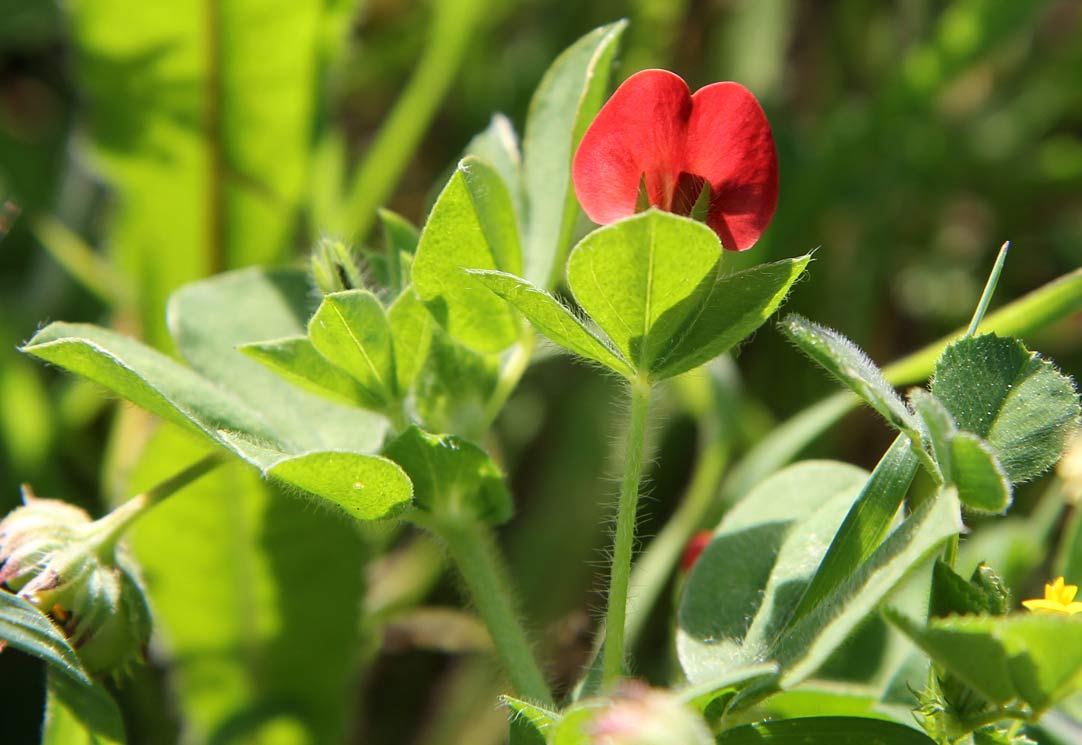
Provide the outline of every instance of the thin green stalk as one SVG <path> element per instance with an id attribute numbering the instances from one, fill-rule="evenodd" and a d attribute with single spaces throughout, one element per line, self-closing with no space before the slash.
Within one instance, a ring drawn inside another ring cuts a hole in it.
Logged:
<path id="1" fill-rule="evenodd" d="M 30 221 L 31 230 L 42 246 L 67 273 L 82 286 L 111 308 L 129 308 L 133 304 L 131 288 L 122 276 L 116 272 L 112 265 L 98 254 L 77 235 L 54 217 L 40 214 Z"/>
<path id="2" fill-rule="evenodd" d="M 1011 242 L 1007 241 L 1003 243 L 992 271 L 987 281 L 976 309 L 966 332 L 965 336 L 969 337 L 974 335 L 983 319 L 993 296 L 1005 263 Z"/>
<path id="3" fill-rule="evenodd" d="M 486 0 L 442 0 L 433 4 L 434 17 L 425 50 L 412 76 L 379 130 L 364 159 L 357 169 L 338 220 L 343 224 L 336 228 L 362 241 L 370 228 L 377 208 L 386 202 L 455 77 L 487 6 Z"/>
<path id="4" fill-rule="evenodd" d="M 136 520 L 155 506 L 216 468 L 224 462 L 226 457 L 223 453 L 214 452 L 204 457 L 148 490 L 130 499 L 105 516 L 96 521 L 95 526 L 97 552 L 102 553 L 111 551 L 121 536 Z"/>
<path id="5" fill-rule="evenodd" d="M 535 336 L 531 328 L 525 328 L 521 338 L 514 346 L 505 364 L 501 368 L 495 389 L 486 403 L 484 413 L 484 425 L 486 430 L 499 414 L 530 364 L 535 343 Z"/>
<path id="6" fill-rule="evenodd" d="M 552 705 L 553 699 L 540 667 L 535 658 L 517 611 L 505 566 L 490 530 L 483 524 L 467 519 L 441 519 L 431 515 L 419 513 L 411 517 L 416 523 L 430 530 L 443 540 L 465 583 L 473 602 L 489 630 L 495 648 L 518 695 L 543 704 Z"/>
<path id="7" fill-rule="evenodd" d="M 623 669 L 628 595 L 640 483 L 642 477 L 647 417 L 652 389 L 646 381 L 634 381 L 631 385 L 630 415 L 623 477 L 618 508 L 606 618 L 602 681 L 603 687 L 609 687 L 623 675 Z"/>

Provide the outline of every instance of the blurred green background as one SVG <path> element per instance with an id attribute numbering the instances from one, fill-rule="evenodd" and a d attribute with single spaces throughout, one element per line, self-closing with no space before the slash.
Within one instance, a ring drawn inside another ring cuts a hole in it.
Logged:
<path id="1" fill-rule="evenodd" d="M 587 4 L 539 0 L 210 0 L 149 3 L 132 0 L 0 0 L 0 412 L 0 509 L 17 504 L 20 482 L 96 511 L 131 492 L 146 464 L 147 420 L 129 408 L 118 408 L 91 386 L 43 368 L 14 351 L 45 320 L 108 323 L 170 351 L 162 313 L 168 292 L 187 281 L 240 265 L 297 262 L 320 234 L 343 236 L 358 246 L 379 244 L 370 234 L 376 207 L 386 204 L 419 225 L 432 194 L 471 137 L 502 111 L 521 129 L 531 92 L 558 52 L 594 27 L 624 16 L 630 19 L 615 79 L 648 66 L 675 69 L 694 88 L 718 80 L 739 80 L 759 96 L 774 128 L 782 173 L 779 211 L 763 240 L 733 263 L 750 264 L 819 249 L 810 274 L 787 307 L 839 329 L 884 364 L 967 322 L 1001 242 L 1014 244 L 996 299 L 1004 303 L 1082 264 L 1082 5 L 1072 0 L 845 1 L 779 0 L 601 0 Z M 348 705 L 318 707 L 265 671 L 297 675 L 275 655 L 299 655 L 289 636 L 285 600 L 252 605 L 252 627 L 271 629 L 242 654 L 228 645 L 245 636 L 245 620 L 219 634 L 221 605 L 191 609 L 218 591 L 238 614 L 248 609 L 226 586 L 211 558 L 195 555 L 199 536 L 157 528 L 156 562 L 141 554 L 167 641 L 137 680 L 119 689 L 136 742 L 320 742 L 333 735 L 367 743 L 498 743 L 504 717 L 491 703 L 499 684 L 478 657 L 446 654 L 408 625 L 396 647 L 356 609 L 362 586 L 352 567 L 387 542 L 328 518 L 311 530 L 344 532 L 347 590 L 310 618 L 313 624 L 340 609 L 356 622 L 360 686 L 345 668 L 326 688 Z M 553 648 L 560 680 L 575 678 L 601 585 L 598 579 L 620 406 L 613 383 L 556 357 L 533 367 L 501 419 L 497 435 L 520 511 L 503 535 L 534 626 Z M 739 354 L 739 413 L 728 436 L 737 450 L 834 389 L 831 383 L 767 327 Z M 686 484 L 698 435 L 675 403 L 659 441 L 646 531 L 655 531 Z M 9 651 L 0 657 L 0 722 L 32 742 L 42 695 L 36 664 Z M 871 466 L 891 437 L 871 415 L 859 412 L 816 443 L 813 452 Z M 1076 376 L 1082 369 L 1082 320 L 1077 314 L 1028 341 Z M 252 521 L 245 550 L 260 568 L 267 593 L 289 595 L 291 575 L 267 559 L 274 520 Z M 419 551 L 419 592 L 440 607 L 458 604 L 454 582 L 438 578 L 437 551 Z M 169 577 L 197 558 L 208 571 L 197 581 L 171 583 Z M 182 653 L 201 654 L 212 647 L 218 666 L 191 671 Z M 269 491 L 241 474 L 219 490 Z M 174 629 L 186 622 L 208 630 L 192 640 Z"/>

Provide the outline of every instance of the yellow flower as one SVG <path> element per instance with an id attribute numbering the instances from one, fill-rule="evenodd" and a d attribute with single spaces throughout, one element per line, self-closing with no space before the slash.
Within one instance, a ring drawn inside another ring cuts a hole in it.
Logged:
<path id="1" fill-rule="evenodd" d="M 1025 600 L 1022 604 L 1031 611 L 1056 613 L 1070 615 L 1082 613 L 1082 602 L 1073 601 L 1078 590 L 1078 586 L 1065 584 L 1063 577 L 1057 577 L 1053 583 L 1045 585 L 1045 597 L 1041 599 Z"/>

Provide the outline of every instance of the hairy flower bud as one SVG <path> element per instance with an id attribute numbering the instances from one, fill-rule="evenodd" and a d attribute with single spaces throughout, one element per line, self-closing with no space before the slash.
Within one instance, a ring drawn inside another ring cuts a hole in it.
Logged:
<path id="1" fill-rule="evenodd" d="M 35 605 L 63 631 L 89 674 L 107 674 L 120 672 L 141 656 L 151 630 L 150 616 L 143 590 L 116 545 L 116 538 L 137 505 L 126 505 L 96 521 L 92 521 L 85 511 L 63 501 L 37 498 L 24 486 L 24 506 L 15 509 L 0 522 L 0 583 Z"/>
<path id="2" fill-rule="evenodd" d="M 348 246 L 340 241 L 323 238 L 319 241 L 311 256 L 311 270 L 313 281 L 321 293 L 325 294 L 363 288 L 364 282 L 357 264 Z"/>
<path id="3" fill-rule="evenodd" d="M 597 715 L 589 726 L 590 743 L 594 745 L 670 745 L 675 742 L 684 745 L 709 745 L 715 741 L 704 721 L 670 692 L 651 688 L 642 683 L 632 681 L 626 684 L 613 699 L 611 704 Z"/>

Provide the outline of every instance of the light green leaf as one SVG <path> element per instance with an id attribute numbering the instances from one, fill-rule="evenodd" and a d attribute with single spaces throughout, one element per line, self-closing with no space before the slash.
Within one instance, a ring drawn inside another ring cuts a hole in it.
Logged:
<path id="1" fill-rule="evenodd" d="M 845 641 L 862 620 L 872 613 L 905 576 L 948 538 L 963 531 L 958 500 L 954 488 L 947 488 L 923 504 L 907 517 L 851 575 L 806 616 L 787 630 L 779 640 L 773 652 L 774 658 L 781 664 L 783 672 L 781 683 L 784 688 L 791 688 L 812 675 Z"/>
<path id="2" fill-rule="evenodd" d="M 516 221 L 507 188 L 492 167 L 474 158 L 468 157 L 461 162 L 437 200 L 422 233 L 412 269 L 414 289 L 435 317 L 454 338 L 482 352 L 498 352 L 518 339 L 518 326 L 512 310 L 505 302 L 490 293 L 464 270 L 471 269 L 495 269 L 521 274 L 522 260 Z"/>
<path id="3" fill-rule="evenodd" d="M 416 382 L 416 408 L 424 427 L 429 431 L 453 433 L 470 439 L 480 439 L 487 429 L 486 405 L 495 387 L 499 368 L 499 361 L 497 355 L 483 355 L 457 343 L 438 326 L 433 329 L 432 341 L 429 353 Z"/>
<path id="4" fill-rule="evenodd" d="M 764 722 L 736 727 L 722 732 L 717 738 L 717 745 L 933 745 L 934 741 L 921 732 L 909 726 L 880 720 L 857 717 L 805 717 Z"/>
<path id="5" fill-rule="evenodd" d="M 333 502 L 353 517 L 363 520 L 376 520 L 393 516 L 409 503 L 412 491 L 409 479 L 402 470 L 391 461 L 384 458 L 345 452 L 317 452 L 281 459 L 267 469 L 267 474 L 288 484 Z"/>
<path id="6" fill-rule="evenodd" d="M 222 269 L 283 261 L 294 238 L 299 208 L 308 185 L 312 133 L 326 87 L 320 53 L 326 41 L 324 23 L 342 11 L 324 2 L 277 3 L 270 9 L 262 0 L 241 0 L 224 5 L 191 2 L 171 4 L 167 13 L 156 4 L 134 4 L 125 0 L 78 0 L 65 7 L 77 62 L 73 67 L 89 116 L 88 136 L 75 144 L 90 144 L 90 153 L 80 153 L 105 180 L 116 198 L 110 214 L 107 244 L 118 267 L 141 282 L 139 315 L 150 343 L 160 348 L 170 345 L 163 322 L 166 298 L 178 286 Z"/>
<path id="7" fill-rule="evenodd" d="M 1003 704 L 1019 698 L 1034 709 L 1034 718 L 1063 698 L 1082 689 L 1082 624 L 1074 617 L 1043 614 L 1003 616 L 955 616 L 933 619 L 925 627 L 896 612 L 889 612 L 888 618 L 941 666 L 994 703 Z"/>
<path id="8" fill-rule="evenodd" d="M 627 21 L 622 20 L 591 31 L 562 53 L 550 67 L 537 88 L 531 101 L 523 138 L 524 180 L 529 214 L 526 223 L 526 279 L 544 289 L 550 289 L 561 280 L 564 263 L 579 209 L 570 178 L 572 157 L 586 129 L 600 108 L 608 89 L 610 68 Z M 505 267 L 494 267 L 520 274 Z"/>
<path id="9" fill-rule="evenodd" d="M 693 318 L 711 292 L 720 265 L 721 245 L 715 233 L 704 225 L 679 216 L 652 209 L 591 232 L 575 247 L 568 262 L 568 281 L 577 301 L 640 373 L 647 373 L 655 361 L 666 354 L 684 323 Z"/>
<path id="10" fill-rule="evenodd" d="M 1056 462 L 1076 429 L 1080 414 L 1078 397 L 1072 380 L 1058 372 L 1051 362 L 1028 350 L 1018 340 L 988 335 L 963 339 L 948 346 L 937 363 L 932 390 L 952 415 L 958 428 L 985 439 L 1012 483 L 1027 481 L 1041 474 Z"/>
<path id="11" fill-rule="evenodd" d="M 451 518 L 467 518 L 497 524 L 510 520 L 513 510 L 513 503 L 505 485 L 502 472 L 482 449 L 471 443 L 453 435 L 433 435 L 413 426 L 386 445 L 385 454 L 403 468 L 413 482 L 414 498 L 418 507 L 437 516 Z"/>
<path id="12" fill-rule="evenodd" d="M 808 461 L 788 467 L 765 481 L 729 512 L 688 576 L 678 614 L 677 648 L 682 669 L 693 684 L 704 683 L 751 664 L 772 662 L 771 648 L 792 613 L 827 546 L 869 475 L 860 468 L 830 461 Z"/>
<path id="13" fill-rule="evenodd" d="M 241 463 L 227 463 L 169 498 L 137 521 L 129 534 L 129 544 L 143 570 L 162 654 L 168 661 L 172 695 L 184 717 L 186 736 L 194 742 L 280 742 L 284 732 L 294 736 L 292 742 L 335 743 L 348 739 L 350 707 L 361 649 L 373 641 L 361 638 L 361 605 L 367 549 L 354 521 L 278 490 Z M 206 447 L 170 426 L 158 428 L 132 475 L 131 491 L 142 491 L 206 454 Z"/>
<path id="14" fill-rule="evenodd" d="M 465 148 L 465 154 L 474 156 L 490 165 L 501 177 L 507 187 L 518 223 L 521 226 L 527 214 L 523 180 L 522 161 L 517 135 L 511 122 L 506 116 L 496 113 L 492 118 L 487 128 L 472 138 Z"/>
<path id="15" fill-rule="evenodd" d="M 490 290 L 516 307 L 542 334 L 575 354 L 598 363 L 628 378 L 634 377 L 634 371 L 618 352 L 613 350 L 585 326 L 583 322 L 555 298 L 524 280 L 502 272 L 488 271 L 470 272 Z"/>
<path id="16" fill-rule="evenodd" d="M 290 444 L 289 453 L 319 450 L 344 450 L 367 453 L 376 452 L 382 441 L 385 425 L 383 418 L 352 406 L 340 405 L 290 384 L 238 350 L 244 344 L 306 334 L 306 325 L 314 307 L 310 281 L 305 272 L 298 270 L 269 270 L 254 268 L 228 273 L 187 285 L 174 293 L 169 302 L 169 325 L 180 352 L 193 368 L 248 405 L 270 424 L 273 431 Z"/>
<path id="17" fill-rule="evenodd" d="M 916 473 L 918 462 L 907 436 L 900 435 L 874 469 L 832 541 L 793 615 L 794 623 L 813 609 L 846 580 L 879 546 L 890 530 L 892 523 Z"/>
<path id="18" fill-rule="evenodd" d="M 338 367 L 332 364 L 317 351 L 308 336 L 297 336 L 263 342 L 256 342 L 239 346 L 238 350 L 267 367 L 288 381 L 302 388 L 341 403 L 372 408 L 379 406 L 379 402 L 358 385 L 355 380 Z"/>
<path id="19" fill-rule="evenodd" d="M 0 640 L 10 646 L 37 657 L 84 685 L 91 685 L 91 681 L 74 651 L 63 634 L 41 610 L 23 598 L 0 589 Z"/>
<path id="20" fill-rule="evenodd" d="M 948 479 L 951 470 L 951 449 L 950 444 L 957 431 L 953 418 L 940 401 L 932 394 L 922 388 L 913 388 L 908 394 L 909 404 L 923 425 L 922 435 L 930 446 L 941 475 Z"/>
<path id="21" fill-rule="evenodd" d="M 398 398 L 398 393 L 394 354 L 390 325 L 382 305 L 372 293 L 364 290 L 354 290 L 325 295 L 322 302 L 308 324 L 309 337 L 316 350 L 331 363 L 345 371 L 375 400 L 389 404 Z"/>
<path id="22" fill-rule="evenodd" d="M 697 313 L 693 315 L 678 333 L 671 348 L 652 365 L 652 376 L 658 379 L 669 378 L 695 368 L 730 349 L 748 337 L 768 319 L 785 300 L 792 286 L 802 275 L 810 260 L 810 255 L 753 267 L 719 279 L 710 290 Z"/>
<path id="23" fill-rule="evenodd" d="M 840 382 L 848 387 L 897 429 L 916 438 L 918 429 L 915 419 L 878 367 L 852 342 L 837 332 L 818 325 L 796 314 L 791 314 L 782 321 L 781 328 L 799 348 Z"/>
<path id="24" fill-rule="evenodd" d="M 391 306 L 387 313 L 393 341 L 398 390 L 404 395 L 408 392 L 427 359 L 431 343 L 435 321 L 411 287 L 407 286 Z"/>
<path id="25" fill-rule="evenodd" d="M 67 676 L 50 670 L 47 675 L 47 695 L 41 745 L 123 745 L 126 741 L 125 730 L 121 712 L 110 694 L 100 683 L 84 684 L 72 680 Z"/>
<path id="26" fill-rule="evenodd" d="M 950 440 L 950 481 L 957 487 L 960 501 L 967 507 L 976 511 L 995 514 L 1004 513 L 1012 502 L 1012 491 L 1008 477 L 988 443 L 971 433 L 961 432 Z"/>

